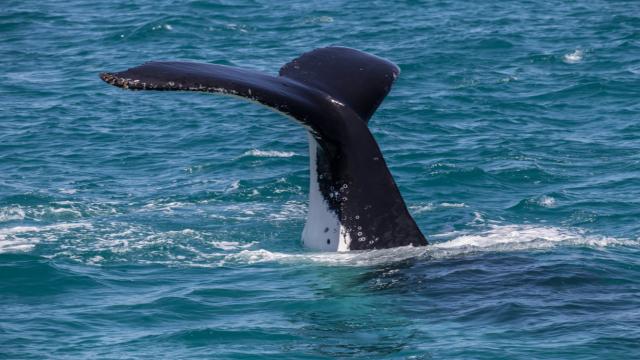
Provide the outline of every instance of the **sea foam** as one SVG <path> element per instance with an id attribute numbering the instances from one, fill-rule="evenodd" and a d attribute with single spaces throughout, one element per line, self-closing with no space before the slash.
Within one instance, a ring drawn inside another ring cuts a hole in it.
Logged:
<path id="1" fill-rule="evenodd" d="M 377 250 L 335 253 L 323 252 L 313 253 L 291 254 L 269 251 L 264 249 L 250 250 L 245 250 L 227 255 L 222 259 L 218 265 L 224 265 L 230 263 L 252 264 L 266 262 L 295 263 L 313 263 L 331 266 L 373 266 L 393 263 L 409 259 L 438 260 L 482 253 L 510 252 L 515 251 L 532 251 L 548 249 L 560 246 L 583 246 L 595 248 L 601 248 L 611 246 L 634 246 L 639 244 L 638 240 L 616 238 L 587 234 L 583 230 L 546 226 L 524 225 L 492 225 L 487 230 L 476 233 L 463 234 L 459 233 L 435 234 L 431 239 L 450 238 L 425 247 L 415 247 L 411 246 Z"/>
<path id="2" fill-rule="evenodd" d="M 62 223 L 44 226 L 18 226 L 0 229 L 0 253 L 11 252 L 27 252 L 32 250 L 36 245 L 42 241 L 55 241 L 59 232 L 67 232 L 73 229 L 82 228 L 90 228 L 91 224 L 84 222 L 78 222 L 76 223 Z"/>
<path id="3" fill-rule="evenodd" d="M 583 58 L 583 51 L 578 49 L 577 48 L 574 52 L 566 54 L 563 56 L 563 60 L 565 63 L 572 64 L 579 63 Z"/>
<path id="4" fill-rule="evenodd" d="M 243 153 L 243 156 L 260 157 L 286 158 L 292 157 L 296 155 L 296 153 L 292 152 L 281 151 L 269 150 L 265 150 L 253 149 Z"/>

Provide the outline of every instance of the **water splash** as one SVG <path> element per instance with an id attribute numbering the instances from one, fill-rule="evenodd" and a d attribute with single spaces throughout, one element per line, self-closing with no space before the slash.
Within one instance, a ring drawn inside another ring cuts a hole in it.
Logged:
<path id="1" fill-rule="evenodd" d="M 582 61 L 584 55 L 582 50 L 578 49 L 577 48 L 574 52 L 566 54 L 563 56 L 563 60 L 565 63 L 572 64 L 578 63 Z"/>

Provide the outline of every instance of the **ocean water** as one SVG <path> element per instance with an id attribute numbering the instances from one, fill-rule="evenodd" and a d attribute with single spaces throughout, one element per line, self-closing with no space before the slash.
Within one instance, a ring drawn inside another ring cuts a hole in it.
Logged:
<path id="1" fill-rule="evenodd" d="M 4 0 L 0 12 L 0 358 L 13 359 L 570 359 L 640 359 L 640 3 L 636 1 L 434 1 L 363 2 L 343 1 L 78 1 Z M 303 129 L 280 115 L 236 99 L 197 93 L 128 92 L 106 85 L 98 77 L 98 72 L 123 70 L 149 60 L 186 60 L 240 66 L 275 74 L 279 67 L 307 50 L 329 45 L 342 45 L 370 52 L 396 62 L 403 72 L 370 125 L 413 216 L 432 244 L 428 247 L 345 253 L 307 252 L 299 242 L 305 219 L 308 183 L 307 139 Z"/>

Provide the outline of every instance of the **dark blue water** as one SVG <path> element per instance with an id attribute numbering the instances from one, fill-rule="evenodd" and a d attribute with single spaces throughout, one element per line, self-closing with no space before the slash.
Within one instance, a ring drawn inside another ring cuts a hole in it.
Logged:
<path id="1" fill-rule="evenodd" d="M 290 2 L 116 1 L 110 2 L 7 0 L 0 9 L 0 358 L 111 359 L 149 358 L 284 359 L 382 358 L 387 359 L 640 359 L 640 3 L 632 1 L 525 1 L 521 2 L 407 1 L 403 2 L 295 1 Z M 414 217 L 433 245 L 429 247 L 335 254 L 306 252 L 298 241 L 305 221 L 308 183 L 307 139 L 303 128 L 277 114 L 243 101 L 208 94 L 126 92 L 101 83 L 98 72 L 125 69 L 149 60 L 187 60 L 241 66 L 275 74 L 280 66 L 306 51 L 326 45 L 351 46 L 392 60 L 403 70 L 398 81 L 370 125 Z"/>

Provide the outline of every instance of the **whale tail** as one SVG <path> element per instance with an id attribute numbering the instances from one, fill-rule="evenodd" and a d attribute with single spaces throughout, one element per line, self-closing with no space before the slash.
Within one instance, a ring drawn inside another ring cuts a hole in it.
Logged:
<path id="1" fill-rule="evenodd" d="M 367 123 L 390 90 L 399 73 L 398 67 L 386 60 L 357 50 L 340 47 L 327 47 L 306 53 L 282 67 L 277 77 L 250 70 L 220 65 L 183 62 L 150 62 L 118 73 L 103 73 L 99 76 L 109 84 L 130 90 L 167 90 L 200 91 L 239 96 L 254 101 L 292 117 L 304 126 L 310 132 L 310 209 L 303 236 L 304 245 L 318 250 L 357 250 L 386 248 L 409 245 L 420 246 L 428 243 L 409 213 L 375 140 L 367 127 Z"/>

